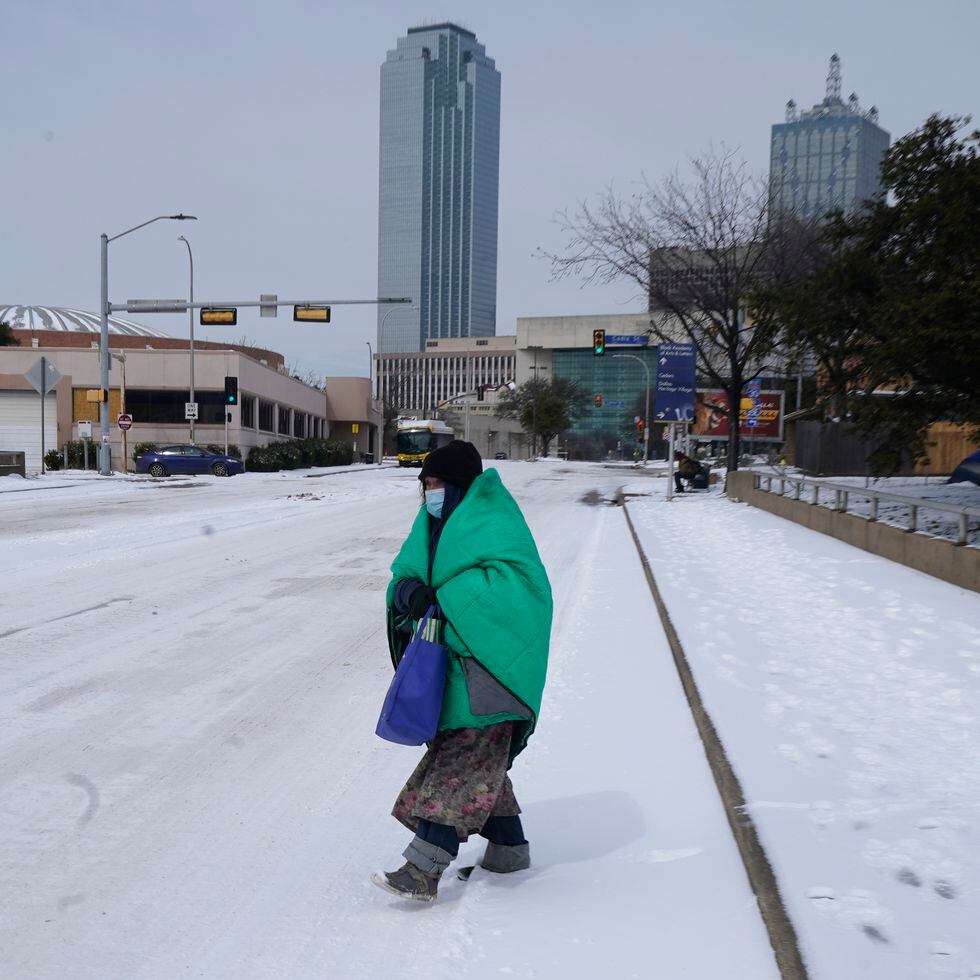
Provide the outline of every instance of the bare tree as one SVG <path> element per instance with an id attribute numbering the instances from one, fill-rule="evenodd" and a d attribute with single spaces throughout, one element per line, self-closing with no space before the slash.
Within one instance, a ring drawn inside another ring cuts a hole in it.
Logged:
<path id="1" fill-rule="evenodd" d="M 677 172 L 655 185 L 644 180 L 636 192 L 624 200 L 609 187 L 593 206 L 585 202 L 573 213 L 563 212 L 558 219 L 569 240 L 564 254 L 549 255 L 556 277 L 579 275 L 586 283 L 634 282 L 649 305 L 651 335 L 660 341 L 692 343 L 697 351 L 699 375 L 727 394 L 729 433 L 728 467 L 737 470 L 739 454 L 739 409 L 743 388 L 748 381 L 762 373 L 778 345 L 779 331 L 775 322 L 766 316 L 752 316 L 751 298 L 758 283 L 778 274 L 786 256 L 773 242 L 780 236 L 770 228 L 767 184 L 729 150 L 691 160 L 691 175 L 683 179 Z"/>

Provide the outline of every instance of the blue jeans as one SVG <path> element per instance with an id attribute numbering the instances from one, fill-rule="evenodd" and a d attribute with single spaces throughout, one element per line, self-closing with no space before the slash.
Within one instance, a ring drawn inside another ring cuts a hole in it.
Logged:
<path id="1" fill-rule="evenodd" d="M 479 833 L 495 845 L 515 846 L 527 843 L 524 837 L 520 816 L 490 816 Z M 419 838 L 440 848 L 455 856 L 458 854 L 459 842 L 455 827 L 435 823 L 420 817 L 416 833 Z"/>

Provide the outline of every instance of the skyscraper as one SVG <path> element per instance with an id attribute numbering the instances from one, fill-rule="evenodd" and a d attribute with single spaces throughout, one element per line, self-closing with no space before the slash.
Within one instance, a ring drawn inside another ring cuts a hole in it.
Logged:
<path id="1" fill-rule="evenodd" d="M 877 107 L 864 111 L 860 108 L 857 95 L 852 93 L 846 103 L 841 100 L 841 69 L 839 55 L 831 57 L 825 99 L 808 110 L 798 113 L 795 101 L 789 100 L 786 109 L 786 122 L 771 126 L 770 202 L 774 211 L 793 211 L 804 218 L 818 218 L 835 209 L 850 213 L 880 190 L 880 166 L 890 141 L 889 134 L 878 125 Z"/>
<path id="2" fill-rule="evenodd" d="M 381 66 L 379 237 L 378 296 L 411 296 L 417 308 L 380 306 L 378 311 L 379 353 L 423 351 L 426 339 L 491 336 L 495 333 L 499 148 L 500 75 L 474 34 L 452 23 L 410 28 Z"/>

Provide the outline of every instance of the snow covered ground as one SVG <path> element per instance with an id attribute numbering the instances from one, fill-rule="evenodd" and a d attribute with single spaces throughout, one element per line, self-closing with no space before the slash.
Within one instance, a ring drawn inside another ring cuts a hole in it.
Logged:
<path id="1" fill-rule="evenodd" d="M 753 508 L 730 503 L 717 493 L 685 495 L 667 504 L 660 484 L 627 487 L 654 496 L 633 498 L 629 507 L 707 706 L 742 783 L 748 805 L 773 864 L 812 976 L 821 980 L 980 978 L 980 597 Z"/>
<path id="2" fill-rule="evenodd" d="M 532 870 L 502 880 L 478 871 L 466 885 L 449 876 L 432 908 L 397 902 L 368 883 L 372 870 L 399 866 L 407 834 L 387 813 L 421 751 L 383 743 L 372 732 L 391 673 L 381 619 L 387 568 L 419 504 L 416 472 L 379 468 L 312 479 L 304 472 L 164 480 L 49 477 L 0 491 L 0 973 L 5 980 L 142 980 L 189 975 L 210 978 L 437 977 L 613 977 L 763 980 L 777 976 L 771 951 L 722 812 L 621 512 L 603 504 L 625 479 L 663 491 L 665 480 L 585 465 L 503 463 L 498 466 L 528 516 L 554 584 L 557 611 L 552 664 L 539 731 L 513 771 L 535 862 Z M 768 800 L 809 799 L 791 780 L 801 773 L 763 741 L 754 744 L 788 769 Z M 922 703 L 941 698 L 949 717 L 972 714 L 926 672 Z M 930 803 L 931 841 L 962 833 L 940 802 Z M 958 893 L 935 904 L 963 908 L 971 879 L 944 874 Z M 911 866 L 924 877 L 918 895 L 937 895 L 930 864 L 923 856 Z M 805 881 L 847 892 L 828 864 Z M 476 840 L 462 847 L 459 864 L 472 864 L 482 850 Z M 973 786 L 966 755 L 957 771 L 963 795 Z M 845 812 L 818 810 L 832 831 Z M 763 714 L 753 725 L 770 724 L 764 704 L 738 703 Z M 713 500 L 717 514 L 747 511 Z"/>
<path id="3" fill-rule="evenodd" d="M 539 732 L 513 770 L 535 861 L 532 871 L 502 880 L 478 871 L 466 885 L 449 876 L 433 908 L 400 904 L 367 883 L 371 870 L 398 866 L 407 835 L 387 811 L 420 752 L 378 741 L 372 730 L 390 674 L 381 618 L 386 569 L 418 504 L 416 473 L 383 467 L 154 481 L 66 474 L 0 480 L 0 974 L 6 978 L 334 977 L 637 977 L 754 980 L 776 976 L 771 952 L 718 801 L 620 510 L 605 504 L 623 483 L 652 567 L 767 848 L 814 980 L 980 978 L 980 598 L 711 492 L 666 501 L 663 474 L 579 464 L 497 463 L 528 516 L 554 584 L 557 612 L 552 665 Z M 483 848 L 476 840 L 462 847 L 459 865 L 474 863 Z"/>
<path id="4" fill-rule="evenodd" d="M 900 477 L 873 479 L 862 477 L 834 477 L 816 482 L 850 486 L 858 490 L 874 490 L 909 498 L 918 504 L 917 526 L 920 531 L 955 541 L 959 533 L 958 515 L 930 508 L 929 502 L 958 507 L 980 508 L 980 487 L 970 482 L 947 484 L 944 477 Z M 881 500 L 877 518 L 882 522 L 906 529 L 909 525 L 909 507 L 903 503 Z M 848 513 L 868 517 L 871 507 L 870 500 L 857 493 L 849 495 Z M 970 546 L 980 547 L 980 516 L 968 519 L 967 542 Z M 821 494 L 820 505 L 829 508 L 835 506 L 834 493 L 828 491 Z M 760 466 L 755 468 L 765 475 L 773 475 L 774 469 Z M 788 484 L 785 488 L 785 496 L 795 495 L 795 487 Z M 782 468 L 787 475 L 801 476 L 800 471 Z M 779 483 L 775 482 L 772 489 L 778 493 Z M 807 499 L 812 499 L 812 490 L 807 490 Z"/>

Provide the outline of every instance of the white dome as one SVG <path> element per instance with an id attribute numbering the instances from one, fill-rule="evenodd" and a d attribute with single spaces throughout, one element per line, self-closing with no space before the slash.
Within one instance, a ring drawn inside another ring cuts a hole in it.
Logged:
<path id="1" fill-rule="evenodd" d="M 73 309 L 0 304 L 0 322 L 7 322 L 13 330 L 51 330 L 69 332 L 83 332 L 97 334 L 101 331 L 100 317 L 96 314 Z M 168 334 L 116 316 L 109 316 L 108 327 L 110 334 L 158 338 L 169 338 Z"/>

